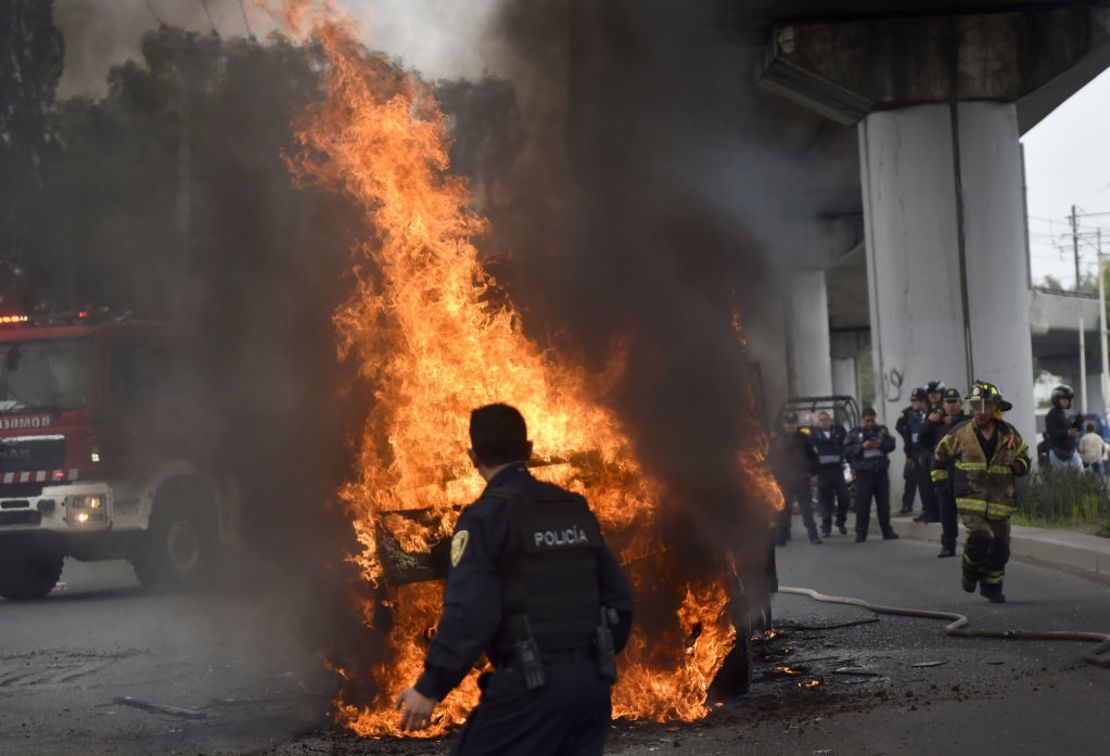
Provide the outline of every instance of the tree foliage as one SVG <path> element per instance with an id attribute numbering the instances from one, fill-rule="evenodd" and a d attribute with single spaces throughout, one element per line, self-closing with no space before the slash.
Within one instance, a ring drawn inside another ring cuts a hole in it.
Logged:
<path id="1" fill-rule="evenodd" d="M 41 185 L 40 166 L 47 148 L 45 121 L 62 71 L 64 46 L 61 34 L 53 24 L 53 0 L 0 0 L 0 156 L 0 282 L 0 306 L 26 299 L 39 284 L 37 262 L 44 248 L 41 233 L 44 227 L 44 215 L 39 196 Z"/>

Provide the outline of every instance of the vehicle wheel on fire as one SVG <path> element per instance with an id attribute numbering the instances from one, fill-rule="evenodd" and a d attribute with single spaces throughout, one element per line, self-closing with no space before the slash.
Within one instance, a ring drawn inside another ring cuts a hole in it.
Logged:
<path id="1" fill-rule="evenodd" d="M 207 486 L 197 479 L 176 478 L 164 483 L 156 495 L 148 533 L 140 553 L 133 560 L 135 574 L 146 589 L 155 591 L 176 590 L 199 587 L 211 573 L 215 559 L 218 539 L 214 500 Z"/>
<path id="2" fill-rule="evenodd" d="M 25 552 L 21 550 L 5 554 L 0 558 L 0 596 L 12 600 L 31 600 L 43 598 L 53 590 L 61 575 L 63 564 L 63 557 L 61 553 L 48 551 Z"/>

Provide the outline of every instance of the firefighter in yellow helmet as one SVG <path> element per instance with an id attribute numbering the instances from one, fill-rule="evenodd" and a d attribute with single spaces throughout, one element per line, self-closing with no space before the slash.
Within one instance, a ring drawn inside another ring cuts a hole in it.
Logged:
<path id="1" fill-rule="evenodd" d="M 968 404 L 974 418 L 943 438 L 934 451 L 933 474 L 945 475 L 951 470 L 951 487 L 961 519 L 967 531 L 962 564 L 963 570 L 962 585 L 965 591 L 974 592 L 977 584 L 983 596 L 995 604 L 1005 601 L 1003 590 L 1004 569 L 1010 554 L 1010 518 L 1015 510 L 1014 478 L 1027 474 L 1030 466 L 1028 446 L 1014 427 L 1002 420 L 1002 413 L 1012 408 L 993 384 L 976 380 L 969 393 Z"/>

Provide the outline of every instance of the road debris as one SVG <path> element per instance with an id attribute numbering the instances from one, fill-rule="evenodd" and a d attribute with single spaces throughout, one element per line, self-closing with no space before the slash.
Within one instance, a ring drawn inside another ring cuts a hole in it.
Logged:
<path id="1" fill-rule="evenodd" d="M 935 667 L 947 664 L 949 660 L 937 660 L 933 661 L 928 661 L 915 663 L 910 666 L 916 668 L 924 668 Z"/>
<path id="2" fill-rule="evenodd" d="M 128 696 L 113 698 L 114 704 L 127 706 L 154 713 L 160 713 L 190 719 L 204 719 L 208 717 L 207 713 L 199 710 L 156 703 Z"/>
<path id="3" fill-rule="evenodd" d="M 855 667 L 843 667 L 833 669 L 832 672 L 834 674 L 863 677 L 879 677 L 883 674 L 871 670 Z"/>

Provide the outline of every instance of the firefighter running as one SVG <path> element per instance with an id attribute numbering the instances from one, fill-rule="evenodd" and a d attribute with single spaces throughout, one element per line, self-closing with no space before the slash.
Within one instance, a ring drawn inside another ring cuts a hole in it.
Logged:
<path id="1" fill-rule="evenodd" d="M 1028 446 L 1014 427 L 1002 420 L 1002 413 L 1012 408 L 993 383 L 975 382 L 967 400 L 974 419 L 946 435 L 938 444 L 934 456 L 933 467 L 941 481 L 951 468 L 951 487 L 961 519 L 967 531 L 963 560 L 962 586 L 966 592 L 974 592 L 977 584 L 982 595 L 995 604 L 1005 601 L 1003 590 L 1005 567 L 1010 555 L 1010 518 L 1015 510 L 1014 478 L 1027 474 L 1030 467 Z"/>

